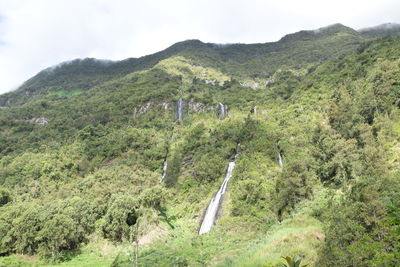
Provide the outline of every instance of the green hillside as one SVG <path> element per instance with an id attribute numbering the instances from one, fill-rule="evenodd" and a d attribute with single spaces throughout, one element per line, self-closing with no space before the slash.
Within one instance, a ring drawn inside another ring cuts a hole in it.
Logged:
<path id="1" fill-rule="evenodd" d="M 379 38 L 389 36 L 399 36 L 400 34 L 400 24 L 394 23 L 387 23 L 373 27 L 367 28 L 365 28 L 358 31 L 365 36 L 371 37 L 374 38 Z"/>
<path id="2" fill-rule="evenodd" d="M 299 70 L 307 68 L 316 63 L 354 52 L 359 44 L 368 38 L 353 30 L 340 24 L 336 24 L 316 31 L 303 31 L 285 36 L 279 42 L 259 44 L 236 44 L 222 45 L 202 42 L 198 40 L 190 40 L 178 43 L 160 52 L 139 58 L 134 58 L 116 62 L 92 59 L 74 60 L 46 69 L 27 81 L 16 91 L 0 96 L 0 105 L 5 106 L 20 104 L 37 99 L 49 98 L 53 99 L 57 98 L 63 99 L 69 96 L 69 92 L 82 93 L 91 88 L 112 80 L 120 78 L 130 73 L 150 68 L 162 60 L 176 56 L 182 56 L 203 67 L 216 68 L 228 75 L 241 80 L 257 80 L 264 81 L 269 79 L 278 69 L 287 68 Z"/>
<path id="3" fill-rule="evenodd" d="M 373 39 L 339 24 L 314 31 L 303 31 L 285 36 L 279 42 L 253 45 L 235 44 L 223 46 L 193 40 L 178 43 L 154 55 L 117 62 L 103 62 L 92 59 L 76 60 L 41 72 L 15 91 L 1 96 L 0 121 L 0 266 L 133 266 L 136 255 L 140 266 L 280 266 L 286 256 L 299 256 L 307 266 L 395 266 L 400 260 L 400 139 L 399 101 L 400 97 L 400 37 Z M 197 235 L 207 207 L 224 180 L 229 162 L 236 163 L 219 211 L 216 223 L 209 233 Z M 176 118 L 180 102 L 183 120 Z M 227 114 L 221 114 L 221 105 L 227 105 Z M 166 161 L 167 167 L 164 179 L 160 182 Z"/>

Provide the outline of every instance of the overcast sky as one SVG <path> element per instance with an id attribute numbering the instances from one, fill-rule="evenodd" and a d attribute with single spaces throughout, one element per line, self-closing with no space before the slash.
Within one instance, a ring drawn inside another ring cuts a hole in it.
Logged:
<path id="1" fill-rule="evenodd" d="M 400 22 L 400 0 L 245 0 L 241 1 L 231 0 L 59 0 L 0 0 L 0 93 L 10 91 L 41 70 L 58 63 L 76 58 L 92 57 L 115 60 L 146 55 L 162 50 L 176 42 L 188 39 L 199 39 L 205 42 L 228 43 L 240 42 L 247 43 L 276 41 L 286 34 L 305 29 L 314 29 L 339 22 L 356 29 L 391 22 Z"/>

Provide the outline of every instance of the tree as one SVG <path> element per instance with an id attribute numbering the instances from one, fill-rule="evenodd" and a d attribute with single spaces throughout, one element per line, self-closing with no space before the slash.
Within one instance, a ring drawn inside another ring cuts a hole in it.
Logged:
<path id="1" fill-rule="evenodd" d="M 130 227 L 136 223 L 138 218 L 136 210 L 138 209 L 138 201 L 130 195 L 124 194 L 120 194 L 111 199 L 111 203 L 109 207 L 101 225 L 102 232 L 105 237 L 115 241 L 129 240 L 130 234 Z"/>
<path id="2" fill-rule="evenodd" d="M 313 169 L 312 158 L 308 155 L 304 153 L 297 153 L 297 154 L 290 156 L 282 172 L 279 176 L 276 183 L 276 197 L 278 216 L 279 220 L 285 215 L 289 214 L 300 201 L 311 197 L 313 192 L 312 191 L 313 186 L 317 180 Z"/>
<path id="3" fill-rule="evenodd" d="M 77 230 L 78 226 L 71 217 L 63 214 L 57 214 L 52 218 L 45 222 L 42 229 L 38 234 L 37 238 L 40 243 L 40 249 L 43 254 L 50 254 L 54 257 L 58 252 L 65 250 L 69 250 L 77 248 L 80 242 L 81 238 Z"/>
<path id="4" fill-rule="evenodd" d="M 10 202 L 11 202 L 12 199 L 10 191 L 5 188 L 4 188 L 0 186 L 0 207 Z"/>

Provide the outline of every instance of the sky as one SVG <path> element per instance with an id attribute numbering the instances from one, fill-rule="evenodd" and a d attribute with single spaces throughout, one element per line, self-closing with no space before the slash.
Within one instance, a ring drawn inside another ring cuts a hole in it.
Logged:
<path id="1" fill-rule="evenodd" d="M 179 41 L 190 39 L 199 39 L 204 42 L 223 43 L 259 43 L 276 41 L 286 34 L 302 30 L 310 30 L 337 23 L 358 29 L 389 22 L 400 23 L 400 0 L 239 0 L 24 0 L 0 0 L 0 94 L 15 89 L 25 81 L 43 69 L 71 59 L 91 57 L 116 60 L 132 57 L 138 57 L 160 51 Z"/>

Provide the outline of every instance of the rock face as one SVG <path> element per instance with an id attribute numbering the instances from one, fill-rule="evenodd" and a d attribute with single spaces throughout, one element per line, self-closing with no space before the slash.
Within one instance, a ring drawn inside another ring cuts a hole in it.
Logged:
<path id="1" fill-rule="evenodd" d="M 202 102 L 198 102 L 192 99 L 188 101 L 182 98 L 180 98 L 175 104 L 166 102 L 162 102 L 158 103 L 147 102 L 139 106 L 134 108 L 133 113 L 133 117 L 135 118 L 138 116 L 148 112 L 151 108 L 157 108 L 161 110 L 159 111 L 166 112 L 170 112 L 171 108 L 175 107 L 174 120 L 177 121 L 183 121 L 184 117 L 187 112 L 201 113 L 214 112 L 217 110 L 217 117 L 221 119 L 227 116 L 227 112 L 228 108 L 227 105 L 219 104 L 215 109 L 215 106 L 206 104 Z"/>
<path id="2" fill-rule="evenodd" d="M 215 108 L 214 107 L 201 102 L 197 102 L 193 100 L 188 101 L 181 98 L 175 103 L 176 104 L 165 102 L 156 103 L 148 102 L 138 107 L 135 107 L 133 111 L 133 116 L 134 118 L 142 114 L 146 113 L 152 108 L 160 108 L 164 112 L 169 112 L 171 107 L 175 106 L 175 110 L 174 119 L 176 121 L 182 121 L 184 118 L 186 112 L 191 111 L 197 113 L 214 112 Z M 227 107 L 228 106 L 224 105 L 225 110 L 224 112 L 224 116 L 228 115 L 227 114 Z"/>
<path id="3" fill-rule="evenodd" d="M 137 117 L 137 116 L 147 112 L 151 106 L 153 104 L 150 102 L 148 102 L 143 105 L 137 108 L 137 106 L 134 110 L 133 113 L 133 117 Z"/>
<path id="4" fill-rule="evenodd" d="M 190 102 L 189 100 L 188 106 L 189 110 L 194 111 L 196 113 L 203 113 L 213 111 L 214 109 L 213 107 L 201 102 L 196 102 L 192 100 Z"/>
<path id="5" fill-rule="evenodd" d="M 216 80 L 205 80 L 206 85 L 207 84 L 210 84 L 215 85 L 216 84 Z"/>
<path id="6" fill-rule="evenodd" d="M 48 124 L 49 119 L 48 119 L 44 117 L 41 117 L 37 118 L 33 118 L 29 120 L 29 122 L 40 126 L 47 126 Z"/>
<path id="7" fill-rule="evenodd" d="M 267 87 L 272 85 L 276 82 L 272 79 L 268 80 L 265 82 L 265 87 Z"/>
<path id="8" fill-rule="evenodd" d="M 206 80 L 208 79 L 204 80 L 205 84 L 212 84 L 213 86 L 217 85 L 222 86 L 226 83 L 223 81 L 218 81 L 214 79 L 215 80 Z"/>
<path id="9" fill-rule="evenodd" d="M 164 102 L 160 103 L 160 104 L 165 111 L 167 111 L 169 107 L 169 103 L 165 102 Z"/>
<path id="10" fill-rule="evenodd" d="M 257 82 L 240 82 L 240 85 L 244 87 L 250 87 L 254 89 L 258 88 L 259 87 L 259 83 Z"/>

